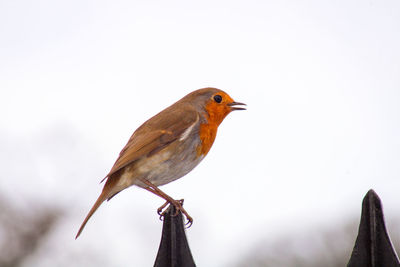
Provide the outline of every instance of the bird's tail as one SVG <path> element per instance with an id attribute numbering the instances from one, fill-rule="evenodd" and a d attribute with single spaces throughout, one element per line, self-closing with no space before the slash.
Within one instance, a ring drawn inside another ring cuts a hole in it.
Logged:
<path id="1" fill-rule="evenodd" d="M 103 188 L 102 192 L 89 212 L 83 222 L 75 238 L 76 239 L 78 238 L 85 226 L 88 221 L 95 212 L 99 207 L 106 199 L 108 200 L 110 199 L 119 192 L 125 188 L 127 187 L 123 185 L 118 185 L 120 178 L 120 176 L 113 176 L 111 177 L 109 176 L 105 178 L 108 178 Z"/>
<path id="2" fill-rule="evenodd" d="M 103 190 L 103 191 L 100 195 L 91 209 L 87 215 L 79 229 L 79 230 L 75 238 L 76 239 L 77 239 L 83 230 L 88 221 L 101 204 L 108 198 L 108 193 Z"/>

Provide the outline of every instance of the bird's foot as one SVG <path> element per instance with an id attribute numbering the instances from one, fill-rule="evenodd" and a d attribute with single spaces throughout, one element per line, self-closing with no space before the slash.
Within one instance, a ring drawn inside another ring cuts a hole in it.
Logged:
<path id="1" fill-rule="evenodd" d="M 165 211 L 163 211 L 167 206 L 169 203 L 167 200 L 163 205 L 158 208 L 157 211 L 158 215 L 160 215 L 160 220 L 162 220 L 162 217 L 165 213 Z"/>
<path id="2" fill-rule="evenodd" d="M 186 211 L 183 207 L 184 198 L 180 200 L 166 201 L 164 204 L 157 209 L 157 212 L 160 216 L 160 220 L 163 220 L 163 218 L 167 212 L 167 209 L 164 209 L 169 205 L 167 204 L 171 204 L 174 205 L 175 209 L 175 214 L 171 216 L 177 216 L 179 213 L 180 210 L 185 216 L 187 220 L 188 221 L 184 224 L 188 227 L 187 228 L 191 227 L 192 223 L 193 223 L 193 219 Z"/>

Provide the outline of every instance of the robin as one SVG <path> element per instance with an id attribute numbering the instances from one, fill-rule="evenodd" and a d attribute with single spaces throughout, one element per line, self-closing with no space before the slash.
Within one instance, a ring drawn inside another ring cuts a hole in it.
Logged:
<path id="1" fill-rule="evenodd" d="M 218 127 L 227 115 L 233 110 L 245 110 L 245 108 L 237 106 L 246 104 L 236 102 L 224 91 L 214 88 L 204 88 L 192 92 L 145 122 L 136 130 L 120 153 L 115 163 L 108 174 L 103 180 L 107 180 L 100 195 L 84 220 L 76 236 L 78 237 L 92 215 L 105 200 L 109 200 L 123 190 L 133 185 L 143 188 L 157 195 L 167 201 L 157 211 L 162 217 L 164 208 L 169 204 L 173 205 L 186 216 L 188 226 L 192 224 L 193 220 L 183 207 L 183 200 L 175 200 L 159 189 L 159 187 L 180 178 L 188 173 L 203 160 L 209 151 L 215 139 Z"/>

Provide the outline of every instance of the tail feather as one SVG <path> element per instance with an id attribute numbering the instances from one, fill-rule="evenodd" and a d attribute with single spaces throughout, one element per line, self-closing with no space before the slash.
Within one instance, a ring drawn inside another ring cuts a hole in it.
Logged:
<path id="1" fill-rule="evenodd" d="M 95 212 L 103 202 L 107 199 L 109 200 L 114 196 L 121 191 L 127 187 L 125 186 L 119 186 L 118 183 L 120 179 L 120 176 L 114 175 L 110 177 L 105 177 L 108 178 L 103 188 L 102 192 L 89 212 L 83 222 L 75 238 L 76 239 L 77 239 L 83 230 L 88 221 Z"/>
<path id="2" fill-rule="evenodd" d="M 108 198 L 108 195 L 104 190 L 100 195 L 91 209 L 87 215 L 79 229 L 77 234 L 75 238 L 76 239 L 77 239 L 83 230 L 88 221 L 95 212 L 104 201 Z"/>

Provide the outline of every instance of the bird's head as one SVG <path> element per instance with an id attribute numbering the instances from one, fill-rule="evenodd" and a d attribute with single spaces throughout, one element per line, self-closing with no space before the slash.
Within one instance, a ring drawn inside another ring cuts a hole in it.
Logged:
<path id="1" fill-rule="evenodd" d="M 186 96 L 191 103 L 196 106 L 197 109 L 201 109 L 206 112 L 208 121 L 210 123 L 214 123 L 219 125 L 230 112 L 237 110 L 245 110 L 244 106 L 246 104 L 234 101 L 227 93 L 219 89 L 215 88 L 204 88 L 195 91 Z"/>

